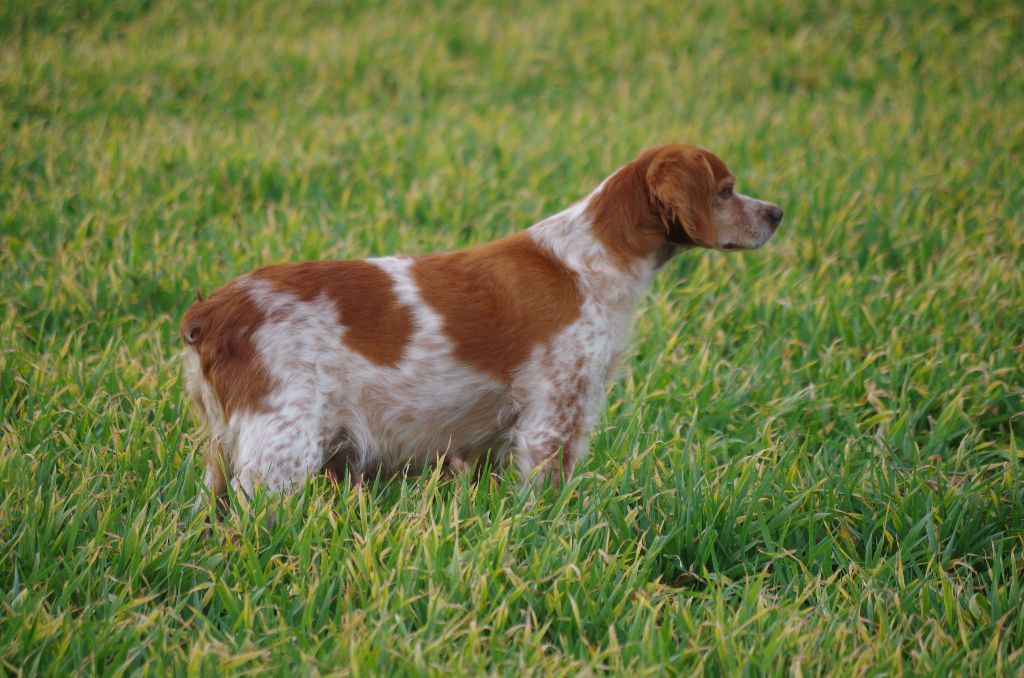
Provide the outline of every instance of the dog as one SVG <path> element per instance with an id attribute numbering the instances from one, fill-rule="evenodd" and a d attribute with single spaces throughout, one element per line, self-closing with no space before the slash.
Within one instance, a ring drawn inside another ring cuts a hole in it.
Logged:
<path id="1" fill-rule="evenodd" d="M 488 243 L 448 253 L 270 265 L 237 278 L 188 308 L 181 323 L 186 391 L 208 437 L 205 483 L 213 496 L 224 496 L 228 484 L 248 496 L 258 485 L 270 491 L 291 491 L 318 472 L 360 483 L 369 474 L 390 474 L 440 463 L 455 473 L 473 468 L 485 458 L 516 465 L 525 479 L 562 481 L 588 450 L 589 439 L 629 338 L 633 309 L 658 270 L 677 253 L 689 249 L 745 250 L 760 247 L 776 232 L 784 214 L 778 206 L 736 193 L 734 176 L 714 153 L 692 145 L 673 143 L 650 148 L 612 174 L 584 199 L 523 231 Z"/>

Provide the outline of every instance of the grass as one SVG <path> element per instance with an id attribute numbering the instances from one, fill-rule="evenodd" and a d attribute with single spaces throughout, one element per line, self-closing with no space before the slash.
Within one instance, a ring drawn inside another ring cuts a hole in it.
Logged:
<path id="1" fill-rule="evenodd" d="M 64 0 L 12 0 L 0 6 L 0 672 L 63 676 L 74 674 L 579 674 L 1020 675 L 1024 668 L 1024 48 L 1024 10 L 1018 2 L 675 2 L 327 4 Z M 263 496 L 219 523 L 189 512 L 201 479 L 197 437 L 182 391 L 176 324 L 195 293 L 270 261 L 423 252 L 481 242 L 526 226 L 573 201 L 649 143 L 693 140 L 717 151 L 738 174 L 741 190 L 782 204 L 788 215 L 777 238 L 755 254 L 687 253 L 666 267 L 638 312 L 634 348 L 580 472 L 566 488 L 526 497 L 513 476 L 474 484 L 427 475 L 354 490 L 316 480 L 285 502 Z"/>

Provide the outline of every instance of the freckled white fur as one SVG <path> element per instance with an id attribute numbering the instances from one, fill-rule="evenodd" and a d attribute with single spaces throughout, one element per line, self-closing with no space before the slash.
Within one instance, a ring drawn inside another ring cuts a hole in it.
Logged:
<path id="1" fill-rule="evenodd" d="M 260 357 L 273 382 L 272 391 L 259 411 L 232 414 L 226 421 L 209 384 L 202 378 L 195 350 L 185 347 L 187 388 L 214 440 L 220 444 L 235 487 L 249 492 L 257 483 L 273 491 L 292 488 L 320 469 L 340 431 L 345 431 L 350 467 L 357 472 L 380 470 L 387 473 L 429 465 L 445 454 L 463 467 L 490 451 L 499 459 L 510 452 L 525 477 L 563 448 L 570 465 L 586 453 L 591 432 L 604 404 L 606 385 L 629 338 L 632 310 L 660 262 L 640 261 L 624 272 L 593 233 L 585 209 L 592 196 L 528 229 L 535 243 L 548 249 L 577 274 L 582 298 L 580 316 L 546 343 L 537 346 L 507 385 L 455 358 L 453 344 L 444 332 L 442 318 L 426 304 L 410 272 L 411 258 L 391 257 L 368 260 L 392 276 L 398 301 L 412 310 L 414 330 L 400 362 L 394 367 L 376 365 L 342 343 L 345 327 L 332 301 L 322 296 L 309 302 L 273 289 L 268 282 L 249 277 L 242 284 L 267 319 L 252 336 Z"/>

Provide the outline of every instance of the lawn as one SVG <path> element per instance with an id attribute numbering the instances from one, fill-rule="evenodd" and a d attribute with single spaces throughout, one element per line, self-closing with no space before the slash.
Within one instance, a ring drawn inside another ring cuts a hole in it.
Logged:
<path id="1" fill-rule="evenodd" d="M 1024 26 L 1020 2 L 759 1 L 520 3 L 204 3 L 122 0 L 8 0 L 0 15 L 0 673 L 64 676 L 75 674 L 575 674 L 1021 675 L 1024 668 Z M 689 140 L 715 150 L 737 174 L 740 190 L 780 204 L 787 215 L 776 238 L 756 253 L 687 252 L 665 268 L 638 310 L 634 344 L 585 460 L 568 486 L 529 494 L 514 473 L 474 483 L 431 473 L 355 489 L 315 478 L 297 497 L 266 497 L 219 520 L 191 509 L 202 478 L 199 438 L 182 389 L 177 322 L 193 298 L 258 265 L 279 261 L 426 252 L 478 243 L 525 227 L 576 200 L 648 144 Z"/>

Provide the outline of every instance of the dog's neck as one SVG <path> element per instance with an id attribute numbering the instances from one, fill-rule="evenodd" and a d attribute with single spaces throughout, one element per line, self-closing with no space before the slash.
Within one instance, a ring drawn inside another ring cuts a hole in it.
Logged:
<path id="1" fill-rule="evenodd" d="M 553 251 L 565 265 L 575 272 L 585 293 L 610 311 L 629 315 L 661 266 L 682 249 L 679 245 L 667 243 L 654 249 L 646 255 L 625 260 L 596 232 L 592 212 L 592 202 L 603 188 L 604 183 L 591 194 L 571 207 L 532 226 L 528 231 L 535 241 Z"/>

